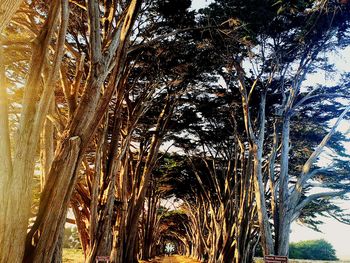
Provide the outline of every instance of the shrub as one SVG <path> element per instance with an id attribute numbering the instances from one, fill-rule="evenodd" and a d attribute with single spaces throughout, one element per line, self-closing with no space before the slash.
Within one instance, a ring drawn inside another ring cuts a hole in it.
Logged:
<path id="1" fill-rule="evenodd" d="M 63 242 L 63 247 L 65 248 L 69 248 L 80 249 L 81 247 L 80 241 L 79 239 L 79 235 L 76 227 L 66 227 L 65 230 Z"/>
<path id="2" fill-rule="evenodd" d="M 291 243 L 290 246 L 289 253 L 289 257 L 293 259 L 301 259 L 324 260 L 337 260 L 336 253 L 336 252 L 332 245 L 328 242 L 323 239 L 319 239 L 321 240 L 315 240 L 303 241 L 296 243 Z"/>

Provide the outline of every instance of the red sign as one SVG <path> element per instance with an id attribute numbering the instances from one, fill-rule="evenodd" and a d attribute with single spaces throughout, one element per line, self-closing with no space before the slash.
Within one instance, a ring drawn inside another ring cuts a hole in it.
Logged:
<path id="1" fill-rule="evenodd" d="M 105 262 L 110 262 L 110 257 L 108 256 L 96 256 L 96 262 L 104 261 Z"/>
<path id="2" fill-rule="evenodd" d="M 275 256 L 271 255 L 269 256 L 265 256 L 264 258 L 264 262 L 267 263 L 288 263 L 288 258 L 284 256 Z"/>

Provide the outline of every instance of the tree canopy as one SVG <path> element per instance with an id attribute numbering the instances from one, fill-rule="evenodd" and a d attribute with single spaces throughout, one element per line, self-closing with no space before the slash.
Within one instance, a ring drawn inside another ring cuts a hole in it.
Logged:
<path id="1" fill-rule="evenodd" d="M 75 223 L 86 262 L 95 262 L 97 256 L 109 256 L 112 262 L 135 262 L 164 253 L 167 242 L 173 244 L 177 252 L 208 262 L 251 262 L 257 246 L 261 246 L 264 255 L 295 255 L 288 250 L 291 224 L 296 220 L 316 230 L 320 224 L 319 215 L 332 217 L 349 225 L 350 216 L 334 199 L 346 200 L 350 191 L 348 133 L 339 128 L 344 122 L 349 123 L 349 72 L 338 74 L 337 66 L 330 63 L 331 52 L 341 52 L 349 46 L 350 2 L 333 0 L 216 0 L 200 10 L 192 10 L 190 0 L 52 0 L 22 0 L 9 5 L 7 0 L 0 3 L 0 157 L 3 161 L 0 166 L 0 262 L 61 262 L 63 246 L 70 240 L 64 239 L 64 226 L 67 220 Z M 334 76 L 334 82 L 311 83 L 308 78 L 321 73 Z M 333 257 L 335 252 L 322 240 L 315 245 L 325 247 Z"/>
<path id="2" fill-rule="evenodd" d="M 322 239 L 318 240 L 303 241 L 296 243 L 292 243 L 290 246 L 290 258 L 301 259 L 324 260 L 337 260 L 336 254 L 334 249 L 330 243 Z"/>

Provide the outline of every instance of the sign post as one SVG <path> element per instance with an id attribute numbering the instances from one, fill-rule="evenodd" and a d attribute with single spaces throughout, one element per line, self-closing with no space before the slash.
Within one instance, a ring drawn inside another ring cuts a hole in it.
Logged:
<path id="1" fill-rule="evenodd" d="M 288 263 L 288 257 L 284 256 L 280 256 L 268 255 L 270 256 L 265 256 L 264 258 L 264 262 L 267 263 Z"/>
<path id="2" fill-rule="evenodd" d="M 96 263 L 101 262 L 105 262 L 109 263 L 110 261 L 110 257 L 108 256 L 96 256 Z"/>

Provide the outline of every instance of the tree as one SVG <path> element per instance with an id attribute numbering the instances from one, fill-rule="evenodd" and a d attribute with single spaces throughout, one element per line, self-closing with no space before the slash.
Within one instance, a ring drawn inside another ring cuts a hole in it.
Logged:
<path id="1" fill-rule="evenodd" d="M 13 141 L 13 154 L 11 151 L 11 142 L 9 130 L 8 116 L 8 109 L 3 109 L 1 117 L 5 128 L 1 130 L 7 133 L 1 135 L 5 143 L 1 145 L 1 151 L 6 161 L 6 165 L 1 167 L 6 169 L 4 170 L 1 177 L 2 197 L 0 201 L 2 212 L 0 218 L 1 229 L 5 229 L 0 234 L 1 245 L 0 262 L 6 262 L 10 260 L 17 262 L 21 261 L 23 256 L 25 236 L 27 232 L 28 222 L 30 212 L 32 180 L 34 171 L 36 151 L 39 140 L 42 124 L 46 116 L 49 103 L 53 95 L 53 91 L 52 87 L 56 84 L 57 76 L 57 72 L 62 60 L 65 35 L 67 25 L 65 21 L 68 15 L 67 10 L 68 1 L 53 1 L 49 10 L 49 15 L 43 24 L 38 25 L 41 27 L 35 37 L 30 63 L 30 69 L 26 81 L 26 88 L 23 95 L 21 113 L 17 135 Z M 58 24 L 59 28 L 53 47 L 55 55 L 52 59 L 50 66 L 47 66 L 47 56 L 50 45 L 54 38 L 56 30 Z M 3 97 L 5 102 L 2 106 L 7 107 L 7 97 L 5 93 Z M 45 67 L 44 79 L 41 78 Z"/>
<path id="2" fill-rule="evenodd" d="M 329 96 L 325 93 L 333 90 L 329 87 L 302 90 L 302 83 L 306 76 L 324 61 L 317 56 L 321 50 L 328 50 L 334 43 L 331 35 L 344 30 L 347 18 L 340 15 L 336 18 L 329 34 L 324 25 L 329 23 L 329 9 L 325 13 L 315 6 L 314 13 L 306 11 L 313 3 L 305 2 L 290 6 L 281 6 L 262 3 L 256 11 L 256 2 L 238 4 L 232 1 L 218 1 L 207 10 L 202 11 L 210 18 L 205 17 L 202 21 L 211 21 L 222 26 L 217 30 L 210 30 L 209 42 L 216 48 L 212 54 L 221 54 L 210 64 L 205 60 L 201 60 L 202 66 L 208 70 L 206 81 L 211 82 L 208 88 L 215 91 L 213 102 L 203 99 L 206 95 L 202 84 L 198 86 L 202 89 L 197 103 L 194 88 L 187 95 L 189 99 L 183 102 L 182 110 L 174 114 L 183 118 L 177 124 L 179 136 L 174 136 L 177 143 L 187 152 L 196 149 L 188 155 L 192 158 L 201 151 L 203 162 L 215 163 L 215 165 L 200 165 L 200 161 L 194 157 L 194 163 L 201 168 L 193 169 L 199 172 L 195 175 L 199 182 L 198 187 L 209 205 L 213 204 L 216 210 L 210 214 L 217 216 L 221 214 L 217 210 L 220 194 L 220 160 L 220 146 L 223 150 L 228 136 L 221 131 L 229 128 L 228 121 L 220 123 L 221 116 L 216 111 L 206 128 L 205 120 L 201 123 L 198 119 L 204 119 L 217 105 L 218 97 L 233 96 L 229 99 L 232 104 L 229 116 L 233 115 L 236 126 L 238 140 L 224 150 L 225 154 L 232 152 L 237 145 L 242 145 L 242 155 L 247 154 L 247 179 L 250 175 L 255 182 L 254 186 L 258 209 L 261 237 L 265 253 L 287 254 L 290 222 L 299 217 L 304 205 L 311 203 L 314 199 L 325 198 L 344 194 L 349 187 L 335 184 L 332 192 L 327 191 L 319 195 L 306 195 L 311 188 L 310 182 L 303 184 L 303 194 L 296 198 L 297 202 L 290 202 L 290 191 L 295 198 L 297 191 L 292 191 L 300 175 L 303 165 L 313 163 L 315 172 L 310 179 L 320 176 L 321 170 L 317 169 L 314 163 L 330 137 L 335 135 L 336 126 L 328 132 L 316 122 L 322 120 L 314 115 L 314 119 L 306 118 L 305 113 L 318 104 L 324 106 L 318 99 Z M 340 115 L 339 121 L 346 116 L 347 109 L 343 111 L 335 103 L 327 115 L 329 119 Z M 222 239 L 218 236 L 218 242 L 212 242 L 205 248 L 216 252 L 210 254 L 213 260 L 217 260 L 215 253 L 219 253 Z M 211 208 L 206 206 L 193 216 L 200 219 L 202 224 L 208 220 L 206 212 Z M 215 74 L 220 75 L 225 82 L 220 91 L 213 83 L 218 80 Z M 297 122 L 312 122 L 312 128 L 308 131 L 300 127 Z M 204 202 L 198 199 L 189 210 L 193 212 Z M 256 19 L 255 11 L 268 14 L 262 20 Z M 216 231 L 212 227 L 207 232 L 205 239 Z M 254 12 L 243 12 L 239 9 L 243 6 L 247 10 L 254 8 Z M 308 139 L 297 139 L 300 134 L 308 134 Z M 306 27 L 317 27 L 311 35 Z M 281 190 L 279 186 L 281 182 L 290 189 Z M 308 149 L 309 154 L 300 155 L 302 149 Z M 346 97 L 347 92 L 342 89 L 340 97 Z M 242 66 L 252 61 L 252 68 Z M 205 241 L 199 241 L 195 243 L 205 246 Z M 205 250 L 201 248 L 198 255 L 203 255 Z M 293 141 L 293 148 L 289 148 L 289 141 Z M 274 221 L 272 229 L 270 223 L 271 217 Z M 225 220 L 221 218 L 216 221 L 221 223 Z M 287 215 L 287 211 L 294 211 L 291 215 Z M 330 9 L 336 7 L 331 2 Z M 311 106 L 305 106 L 305 102 L 309 102 Z M 296 11 L 301 13 L 294 18 Z M 206 155 L 212 155 L 208 161 Z M 321 175 L 330 175 L 329 171 Z M 233 198 L 229 202 L 240 200 Z M 304 220 L 308 213 L 303 213 Z M 202 172 L 210 167 L 206 173 Z M 205 196 L 212 195 L 210 199 Z M 216 71 L 211 68 L 216 66 Z"/>
<path id="3" fill-rule="evenodd" d="M 110 255 L 113 262 L 136 262 L 138 256 L 149 257 L 161 248 L 154 242 L 157 236 L 176 245 L 178 250 L 198 258 L 218 262 L 249 262 L 260 237 L 264 253 L 287 254 L 290 223 L 298 218 L 315 227 L 318 223 L 313 218 L 316 200 L 322 204 L 318 212 L 332 211 L 335 217 L 347 220 L 341 210 L 327 198 L 349 192 L 349 185 L 341 186 L 337 179 L 347 182 L 349 165 L 339 158 L 330 169 L 318 167 L 316 163 L 325 145 L 345 157 L 336 128 L 342 118 L 347 118 L 347 111 L 339 101 L 331 101 L 330 93 L 342 99 L 350 97 L 344 87 L 303 87 L 305 76 L 319 67 L 331 69 L 319 54 L 337 45 L 345 46 L 349 21 L 348 12 L 349 6 L 335 1 L 258 1 L 218 0 L 199 14 L 189 10 L 190 1 L 143 1 L 139 0 L 109 1 L 34 0 L 24 2 L 22 9 L 3 32 L 4 38 L 1 43 L 0 80 L 2 88 L 0 98 L 0 157 L 4 161 L 0 168 L 0 235 L 0 262 L 58 262 L 68 206 L 72 206 L 87 263 L 93 262 L 97 255 Z M 159 213 L 159 202 L 163 186 L 158 185 L 159 173 L 165 174 L 166 196 L 173 195 L 182 200 L 181 211 L 163 218 Z M 39 189 L 34 172 L 41 161 L 41 196 L 38 210 L 30 214 L 33 186 Z M 185 153 L 169 157 L 160 150 L 164 141 L 176 144 Z M 339 122 L 331 129 L 321 125 L 339 115 Z M 318 185 L 331 191 L 311 195 L 310 190 Z M 29 217 L 34 223 L 27 231 Z M 147 222 L 147 228 L 141 229 L 142 222 Z M 158 226 L 165 231 L 152 231 Z M 172 225 L 181 221 L 178 227 Z"/>
<path id="4" fill-rule="evenodd" d="M 126 67 L 120 83 L 120 90 L 110 104 L 103 123 L 94 138 L 94 143 L 90 145 L 84 161 L 84 177 L 78 183 L 72 199 L 73 209 L 76 216 L 87 262 L 94 261 L 97 255 L 111 255 L 114 261 L 128 262 L 135 261 L 138 253 L 138 236 L 139 228 L 135 227 L 139 222 L 152 174 L 153 168 L 157 162 L 159 147 L 166 133 L 168 122 L 177 103 L 178 92 L 183 88 L 182 79 L 184 75 L 175 70 L 183 63 L 172 63 L 166 48 L 162 48 L 160 43 L 167 39 L 149 40 L 145 44 L 143 40 L 149 37 L 148 29 L 154 25 L 148 25 L 148 19 L 152 22 L 152 9 L 154 2 L 145 2 L 137 24 L 137 34 L 133 36 L 132 44 L 129 48 Z"/>
<path id="5" fill-rule="evenodd" d="M 59 123 L 58 127 L 61 137 L 57 145 L 56 155 L 52 163 L 41 198 L 39 211 L 32 229 L 27 236 L 27 244 L 24 259 L 28 261 L 51 261 L 54 249 L 58 239 L 63 230 L 68 204 L 78 173 L 82 156 L 116 88 L 125 64 L 126 48 L 129 38 L 141 1 L 133 1 L 125 3 L 123 16 L 115 17 L 120 23 L 109 23 L 110 35 L 103 37 L 110 39 L 107 46 L 102 44 L 100 32 L 100 14 L 98 1 L 90 1 L 88 7 L 88 16 L 85 12 L 85 17 L 89 19 L 90 39 L 85 44 L 89 43 L 89 55 L 90 67 L 83 67 L 77 68 L 77 77 L 66 97 L 71 107 L 68 124 Z M 2 191 L 1 204 L 1 229 L 7 230 L 1 232 L 1 262 L 13 261 L 22 262 L 25 236 L 27 232 L 30 203 L 31 188 L 39 136 L 52 99 L 62 59 L 75 62 L 81 60 L 80 52 L 68 45 L 71 39 L 66 34 L 69 21 L 68 16 L 70 12 L 68 1 L 52 1 L 49 7 L 39 1 L 33 1 L 28 5 L 30 12 L 34 11 L 43 16 L 44 23 L 31 17 L 28 21 L 33 22 L 34 28 L 22 21 L 35 35 L 34 48 L 32 52 L 32 60 L 28 79 L 24 91 L 21 116 L 17 139 L 14 144 L 14 156 L 12 160 L 9 143 L 0 145 L 5 151 L 7 163 L 6 173 L 2 173 L 1 182 Z M 87 75 L 85 89 L 80 88 L 83 74 L 78 73 L 86 70 Z M 5 110 L 2 119 L 6 125 L 8 117 Z M 10 142 L 8 134 L 4 134 L 5 142 Z M 105 89 L 101 92 L 102 85 L 110 87 Z M 105 11 L 116 11 L 117 7 Z M 112 77 L 106 80 L 112 70 Z M 64 51 L 68 52 L 70 56 L 65 56 Z M 91 111 L 95 114 L 84 114 Z M 51 234 L 43 233 L 48 230 Z M 66 164 L 67 159 L 72 162 Z M 1 131 L 10 131 L 5 129 Z"/>
<path id="6" fill-rule="evenodd" d="M 74 188 L 79 168 L 83 155 L 94 132 L 104 113 L 111 98 L 119 84 L 121 79 L 121 75 L 125 67 L 125 59 L 129 37 L 141 3 L 141 1 L 132 1 L 122 10 L 125 10 L 124 15 L 120 16 L 115 28 L 113 23 L 109 23 L 111 36 L 104 35 L 111 38 L 107 46 L 102 47 L 102 41 L 100 33 L 100 14 L 98 1 L 89 1 L 87 7 L 90 26 L 90 37 L 89 42 L 90 46 L 89 55 L 91 62 L 88 77 L 80 100 L 68 125 L 63 133 L 64 135 L 60 142 L 48 176 L 49 180 L 43 191 L 39 212 L 36 221 L 28 235 L 27 240 L 27 245 L 25 257 L 34 262 L 39 262 L 50 260 L 52 256 L 52 251 L 45 249 L 50 243 L 53 247 L 57 240 L 59 230 L 63 227 L 70 197 Z M 102 95 L 101 88 L 105 83 L 107 86 Z M 112 77 L 105 81 L 111 72 L 113 72 Z M 64 161 L 69 157 L 70 163 L 68 164 Z M 38 238 L 36 235 L 39 229 L 41 234 Z M 56 233 L 50 236 L 47 231 Z M 58 216 L 53 213 L 53 211 L 58 211 Z M 33 240 L 37 241 L 33 245 Z"/>
<path id="7" fill-rule="evenodd" d="M 315 240 L 303 241 L 296 243 L 291 243 L 290 246 L 289 250 L 290 258 L 297 259 L 301 259 L 322 260 L 329 260 L 334 261 L 338 260 L 336 256 L 336 252 L 332 245 L 328 242 L 323 239 L 319 239 L 321 240 Z"/>
<path id="8" fill-rule="evenodd" d="M 240 12 L 241 5 L 233 1 L 219 1 L 210 7 L 216 12 L 206 11 L 208 15 L 215 14 L 212 19 L 217 23 L 228 23 L 225 35 L 240 37 L 240 32 L 234 29 L 243 27 L 249 34 L 238 40 L 233 37 L 224 38 L 222 42 L 234 52 L 233 59 L 229 60 L 234 67 L 226 67 L 226 73 L 222 74 L 227 86 L 237 87 L 240 91 L 244 128 L 242 132 L 245 136 L 244 140 L 254 160 L 254 186 L 257 205 L 262 246 L 265 254 L 287 255 L 290 225 L 293 220 L 297 218 L 306 204 L 315 199 L 341 195 L 345 193 L 346 189 L 308 196 L 302 200 L 302 193 L 307 187 L 307 182 L 317 174 L 318 170 L 310 171 L 313 165 L 326 144 L 334 133 L 339 122 L 335 125 L 305 161 L 299 175 L 293 173 L 297 170 L 291 169 L 290 156 L 291 151 L 290 144 L 292 127 L 291 120 L 298 112 L 301 105 L 311 97 L 317 89 L 311 91 L 303 92 L 302 85 L 304 78 L 320 60 L 317 56 L 321 50 L 326 50 L 334 43 L 332 38 L 338 30 L 343 32 L 348 17 L 334 11 L 338 8 L 337 3 L 329 2 L 327 9 L 323 9 L 317 1 L 301 1 L 293 5 L 283 5 L 278 8 L 278 2 L 270 5 L 266 2 L 261 3 L 258 10 L 254 9 L 255 3 L 248 2 L 244 7 L 245 11 L 254 8 L 253 12 Z M 265 14 L 263 23 L 254 16 L 255 12 L 260 12 Z M 339 121 L 346 116 L 348 107 L 340 114 Z M 232 45 L 238 42 L 244 43 L 240 49 Z M 274 221 L 272 230 L 270 223 L 271 215 Z M 310 6 L 313 6 L 313 12 L 306 12 Z M 243 63 L 251 63 L 251 67 L 244 67 Z M 226 15 L 226 20 L 220 17 L 222 13 Z M 338 17 L 334 20 L 330 20 L 328 16 Z M 315 29 L 311 34 L 307 28 Z M 339 8 L 348 8 L 339 4 Z M 275 107 L 268 103 L 275 102 Z M 268 124 L 275 123 L 275 128 Z M 269 131 L 273 136 L 268 137 Z M 325 24 L 329 25 L 325 31 Z M 269 156 L 265 153 L 270 151 Z M 269 192 L 264 191 L 269 188 Z"/>
<path id="9" fill-rule="evenodd" d="M 192 241 L 198 248 L 198 256 L 207 255 L 209 262 L 249 262 L 252 258 L 252 252 L 257 242 L 257 228 L 255 227 L 256 211 L 252 181 L 252 159 L 246 152 L 239 133 L 238 121 L 239 117 L 233 113 L 239 109 L 231 106 L 238 101 L 237 94 L 212 83 L 206 86 L 205 78 L 197 84 L 196 88 L 191 89 L 188 100 L 184 99 L 183 118 L 180 122 L 190 123 L 183 131 L 177 133 L 185 133 L 188 139 L 175 135 L 173 137 L 177 145 L 184 149 L 188 159 L 189 173 L 196 178 L 197 182 L 191 186 L 198 189 L 193 191 L 193 195 L 197 198 L 186 200 L 189 209 L 192 213 L 193 229 L 199 237 Z"/>

